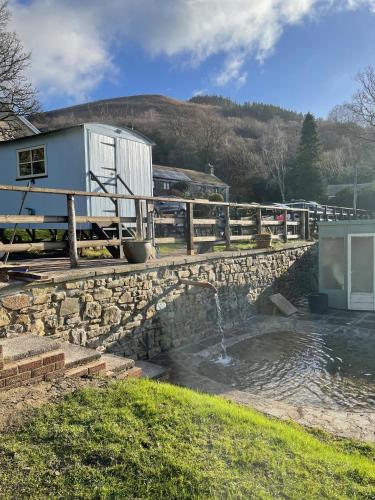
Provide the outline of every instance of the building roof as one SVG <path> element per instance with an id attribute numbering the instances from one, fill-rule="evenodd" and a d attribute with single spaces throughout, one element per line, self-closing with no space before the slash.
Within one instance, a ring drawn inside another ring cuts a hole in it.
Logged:
<path id="1" fill-rule="evenodd" d="M 326 193 L 328 197 L 332 197 L 336 196 L 339 192 L 345 189 L 352 188 L 354 187 L 353 183 L 349 183 L 351 184 L 342 184 L 328 185 L 326 189 Z M 359 190 L 360 189 L 370 186 L 373 183 L 360 183 L 356 185 Z"/>
<path id="2" fill-rule="evenodd" d="M 96 128 L 100 129 L 99 133 L 103 133 L 104 136 L 106 131 L 111 132 L 115 132 L 116 136 L 120 136 L 122 131 L 126 137 L 134 140 L 140 142 L 146 143 L 150 145 L 154 145 L 154 142 L 141 133 L 126 127 L 119 127 L 115 125 L 111 125 L 94 122 L 87 122 L 68 126 L 37 133 L 38 137 L 43 137 L 47 136 L 61 133 L 67 130 L 83 127 L 91 128 L 95 129 Z M 30 140 L 31 136 L 25 136 L 0 142 L 0 148 L 2 144 L 7 144 L 15 142 L 21 142 L 25 140 Z"/>
<path id="3" fill-rule="evenodd" d="M 201 184 L 214 186 L 221 187 L 229 187 L 228 185 L 216 176 L 214 175 L 199 171 L 159 165 L 153 164 L 153 177 L 160 179 L 174 181 L 183 181 L 190 182 L 196 184 Z"/>

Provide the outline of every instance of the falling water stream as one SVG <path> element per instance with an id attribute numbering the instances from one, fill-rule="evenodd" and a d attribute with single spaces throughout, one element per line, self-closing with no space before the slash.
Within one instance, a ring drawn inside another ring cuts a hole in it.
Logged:
<path id="1" fill-rule="evenodd" d="M 228 356 L 226 344 L 225 333 L 223 323 L 222 309 L 221 308 L 220 299 L 217 291 L 214 296 L 215 300 L 217 315 L 217 326 L 218 332 L 221 336 L 221 340 L 220 344 L 222 349 L 222 353 L 220 355 L 216 360 L 216 364 L 217 363 L 224 365 L 229 365 L 233 359 L 229 356 Z"/>

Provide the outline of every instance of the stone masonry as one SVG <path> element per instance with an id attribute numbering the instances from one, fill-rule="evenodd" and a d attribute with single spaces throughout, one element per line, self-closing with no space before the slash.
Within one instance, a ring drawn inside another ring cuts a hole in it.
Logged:
<path id="1" fill-rule="evenodd" d="M 151 358 L 161 352 L 212 335 L 216 327 L 216 308 L 212 290 L 178 284 L 180 278 L 207 280 L 218 287 L 226 328 L 243 327 L 259 306 L 267 302 L 266 297 L 272 293 L 280 292 L 290 299 L 312 291 L 317 287 L 317 253 L 315 244 L 306 243 L 298 245 L 291 244 L 279 250 L 251 250 L 239 252 L 227 252 L 157 260 L 144 264 L 79 270 L 53 277 L 50 283 L 21 285 L 3 288 L 0 292 L 0 337 L 20 335 L 26 332 L 60 338 L 80 345 L 136 358 Z"/>

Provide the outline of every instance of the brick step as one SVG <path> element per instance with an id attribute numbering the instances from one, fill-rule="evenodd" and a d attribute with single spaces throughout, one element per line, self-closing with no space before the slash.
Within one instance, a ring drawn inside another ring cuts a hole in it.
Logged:
<path id="1" fill-rule="evenodd" d="M 88 363 L 84 365 L 74 367 L 66 370 L 64 375 L 67 377 L 82 377 L 86 376 L 95 375 L 106 371 L 106 366 L 105 362 L 99 359 L 99 360 Z"/>

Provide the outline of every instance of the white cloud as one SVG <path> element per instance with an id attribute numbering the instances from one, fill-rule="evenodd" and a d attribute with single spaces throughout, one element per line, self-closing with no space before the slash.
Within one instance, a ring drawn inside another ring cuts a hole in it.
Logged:
<path id="1" fill-rule="evenodd" d="M 151 56 L 165 55 L 170 58 L 181 57 L 196 65 L 215 54 L 224 54 L 224 65 L 214 79 L 217 85 L 244 84 L 247 76 L 243 68 L 247 57 L 252 56 L 262 60 L 270 54 L 286 27 L 301 22 L 309 16 L 323 15 L 327 9 L 356 9 L 362 6 L 375 10 L 375 0 L 105 0 L 30 0 L 26 3 L 16 0 L 11 0 L 14 28 L 20 35 L 26 48 L 31 49 L 33 54 L 32 75 L 34 82 L 43 92 L 58 93 L 81 100 L 105 78 L 113 77 L 116 71 L 113 54 L 118 46 L 125 45 L 130 40 L 137 43 Z"/>

